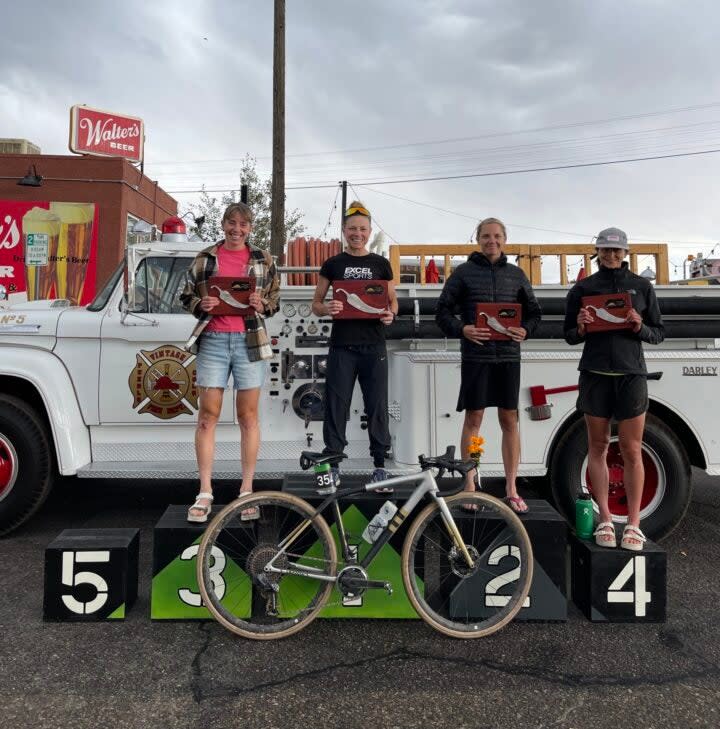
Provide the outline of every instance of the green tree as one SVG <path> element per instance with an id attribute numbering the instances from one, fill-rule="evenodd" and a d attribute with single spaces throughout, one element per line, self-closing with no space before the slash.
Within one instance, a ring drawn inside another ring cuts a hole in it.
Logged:
<path id="1" fill-rule="evenodd" d="M 256 170 L 256 158 L 246 154 L 240 168 L 240 180 L 248 185 L 248 203 L 254 214 L 253 230 L 250 239 L 254 246 L 269 250 L 271 234 L 271 202 L 272 178 L 261 179 Z M 199 203 L 189 205 L 187 209 L 196 217 L 204 216 L 205 220 L 200 230 L 194 227 L 190 230 L 197 233 L 206 241 L 213 242 L 223 238 L 221 222 L 223 213 L 227 206 L 240 200 L 240 190 L 222 194 L 219 199 L 208 194 L 203 187 Z M 303 214 L 299 209 L 285 210 L 285 241 L 301 235 L 305 229 L 303 222 Z"/>

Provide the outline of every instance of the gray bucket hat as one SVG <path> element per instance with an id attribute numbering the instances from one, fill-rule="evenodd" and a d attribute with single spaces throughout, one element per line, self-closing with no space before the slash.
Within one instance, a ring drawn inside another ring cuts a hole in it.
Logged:
<path id="1" fill-rule="evenodd" d="M 602 230 L 597 236 L 594 245 L 598 248 L 618 248 L 626 250 L 629 250 L 629 247 L 626 233 L 619 228 L 612 227 Z"/>

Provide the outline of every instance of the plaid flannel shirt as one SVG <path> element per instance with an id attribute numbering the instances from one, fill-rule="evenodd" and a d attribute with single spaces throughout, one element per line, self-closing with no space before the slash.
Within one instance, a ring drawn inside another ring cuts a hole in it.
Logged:
<path id="1" fill-rule="evenodd" d="M 252 316 L 245 317 L 246 339 L 249 361 L 271 359 L 273 355 L 264 320 L 277 312 L 279 308 L 279 279 L 276 267 L 269 252 L 247 244 L 250 251 L 249 270 L 256 278 L 256 290 L 260 291 L 265 309 L 264 313 L 257 312 Z M 217 270 L 217 250 L 225 241 L 221 241 L 199 252 L 187 272 L 185 286 L 180 296 L 184 308 L 199 320 L 184 348 L 197 354 L 197 339 L 209 322 L 211 315 L 200 308 L 200 303 L 203 291 L 207 292 L 207 281 Z"/>

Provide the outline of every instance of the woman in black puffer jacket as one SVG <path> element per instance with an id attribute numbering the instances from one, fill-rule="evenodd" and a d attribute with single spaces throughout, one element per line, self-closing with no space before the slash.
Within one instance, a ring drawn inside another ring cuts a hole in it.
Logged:
<path id="1" fill-rule="evenodd" d="M 527 277 L 520 268 L 509 263 L 504 252 L 507 241 L 505 225 L 496 218 L 487 218 L 478 225 L 477 238 L 481 251 L 472 253 L 466 262 L 460 265 L 447 280 L 437 304 L 436 321 L 447 337 L 461 338 L 461 383 L 457 411 L 465 411 L 461 442 L 462 458 L 468 460 L 471 438 L 478 433 L 486 407 L 497 407 L 502 434 L 502 452 L 506 481 L 506 501 L 515 512 L 527 512 L 527 505 L 516 490 L 516 479 L 520 455 L 520 442 L 518 426 L 518 400 L 520 380 L 520 342 L 533 334 L 541 320 L 541 310 Z M 507 327 L 512 340 L 490 341 L 490 328 L 476 326 L 476 303 L 520 303 L 522 310 L 520 327 Z M 475 490 L 473 474 L 468 474 L 465 490 Z"/>
<path id="2" fill-rule="evenodd" d="M 605 547 L 616 547 L 616 537 L 608 502 L 609 478 L 607 463 L 611 418 L 618 421 L 618 441 L 624 464 L 624 481 L 628 507 L 628 520 L 623 532 L 621 547 L 640 552 L 646 539 L 640 528 L 640 507 L 644 483 L 644 472 L 641 447 L 646 414 L 649 405 L 643 343 L 658 344 L 664 340 L 664 328 L 654 289 L 650 281 L 631 272 L 625 259 L 629 248 L 626 233 L 616 228 L 608 228 L 598 234 L 596 244 L 599 266 L 598 272 L 577 282 L 568 294 L 564 327 L 565 339 L 571 345 L 583 343 L 584 347 L 579 366 L 580 374 L 577 408 L 584 413 L 588 435 L 588 469 L 594 497 L 599 509 L 599 523 L 594 533 L 596 544 Z M 588 333 L 585 326 L 594 321 L 594 312 L 583 304 L 583 297 L 611 293 L 629 293 L 633 305 L 626 317 L 628 328 Z"/>

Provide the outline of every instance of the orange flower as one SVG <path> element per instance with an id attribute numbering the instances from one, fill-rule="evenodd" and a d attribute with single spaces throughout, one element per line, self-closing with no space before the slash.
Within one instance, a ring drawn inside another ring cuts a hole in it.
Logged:
<path id="1" fill-rule="evenodd" d="M 472 436 L 470 440 L 469 453 L 470 457 L 478 462 L 484 451 L 483 446 L 485 442 L 481 436 Z"/>

